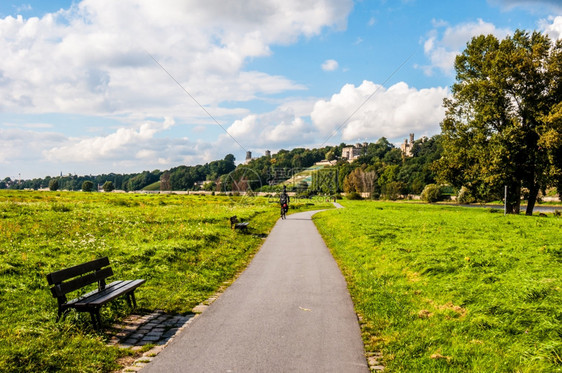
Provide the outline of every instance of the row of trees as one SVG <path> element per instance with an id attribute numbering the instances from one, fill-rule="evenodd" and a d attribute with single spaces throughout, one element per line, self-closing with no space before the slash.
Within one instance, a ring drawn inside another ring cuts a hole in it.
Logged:
<path id="1" fill-rule="evenodd" d="M 141 190 L 155 183 L 160 182 L 160 190 L 188 190 L 196 188 L 195 182 L 206 180 L 215 180 L 231 172 L 236 168 L 235 159 L 231 153 L 222 160 L 213 161 L 204 165 L 190 166 L 180 166 L 163 172 L 159 170 L 145 171 L 135 174 L 106 174 L 94 176 L 90 175 L 82 176 L 72 175 L 56 177 L 37 178 L 30 180 L 21 180 L 13 181 L 9 177 L 0 182 L 0 189 L 33 189 L 68 190 L 73 191 L 84 190 L 84 183 L 88 184 L 88 189 L 95 190 L 101 189 L 106 190 L 110 184 L 110 188 L 127 191 L 134 191 Z"/>

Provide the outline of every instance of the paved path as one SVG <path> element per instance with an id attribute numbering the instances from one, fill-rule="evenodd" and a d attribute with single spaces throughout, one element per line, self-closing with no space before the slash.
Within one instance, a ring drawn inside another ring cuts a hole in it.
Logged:
<path id="1" fill-rule="evenodd" d="M 315 212 L 305 212 L 291 215 L 277 223 L 262 247 L 244 273 L 206 310 L 198 317 L 143 369 L 143 373 L 158 372 L 369 372 L 358 323 L 344 278 L 310 218 Z"/>

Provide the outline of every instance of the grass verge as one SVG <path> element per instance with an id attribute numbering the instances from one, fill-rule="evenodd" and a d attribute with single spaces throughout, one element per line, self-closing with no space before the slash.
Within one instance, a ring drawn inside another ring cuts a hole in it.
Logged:
<path id="1" fill-rule="evenodd" d="M 551 215 L 547 217 L 506 216 L 487 209 L 393 203 L 342 201 L 346 208 L 317 214 L 314 219 L 346 278 L 360 319 L 367 352 L 382 352 L 387 372 L 547 372 L 562 371 L 562 219 Z"/>

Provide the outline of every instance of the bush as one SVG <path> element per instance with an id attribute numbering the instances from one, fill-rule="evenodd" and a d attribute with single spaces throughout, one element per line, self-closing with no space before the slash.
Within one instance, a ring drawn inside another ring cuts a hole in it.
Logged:
<path id="1" fill-rule="evenodd" d="M 346 198 L 349 200 L 361 200 L 363 199 L 361 195 L 359 193 L 355 192 L 351 192 L 346 195 Z"/>
<path id="2" fill-rule="evenodd" d="M 431 203 L 439 201 L 442 199 L 441 187 L 435 184 L 428 184 L 423 190 L 421 195 L 421 199 L 424 201 Z"/>
<path id="3" fill-rule="evenodd" d="M 51 179 L 49 182 L 49 189 L 52 191 L 57 191 L 59 188 L 59 184 L 58 179 Z"/>
<path id="4" fill-rule="evenodd" d="M 475 202 L 475 199 L 467 188 L 463 186 L 460 190 L 457 197 L 457 202 L 460 204 L 467 204 Z"/>
<path id="5" fill-rule="evenodd" d="M 82 185 L 82 191 L 87 192 L 92 192 L 94 188 L 94 185 L 92 181 L 86 180 L 88 181 L 84 181 Z"/>
<path id="6" fill-rule="evenodd" d="M 400 197 L 402 193 L 404 188 L 404 184 L 400 182 L 390 182 L 382 186 L 382 194 L 385 199 L 392 200 L 396 200 Z"/>
<path id="7" fill-rule="evenodd" d="M 112 192 L 115 188 L 112 181 L 106 181 L 103 185 L 102 189 L 103 187 L 104 192 Z"/>

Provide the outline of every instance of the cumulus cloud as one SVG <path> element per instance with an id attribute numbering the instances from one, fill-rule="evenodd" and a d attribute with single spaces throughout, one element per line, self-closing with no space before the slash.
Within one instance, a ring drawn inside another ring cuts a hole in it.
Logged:
<path id="1" fill-rule="evenodd" d="M 69 138 L 64 145 L 54 147 L 43 152 L 47 160 L 56 161 L 64 161 L 68 159 L 75 161 L 89 161 L 114 158 L 118 155 L 122 156 L 122 152 L 139 155 L 146 154 L 147 148 L 154 146 L 154 138 L 155 134 L 169 128 L 174 125 L 174 121 L 168 118 L 163 123 L 153 122 L 147 122 L 142 124 L 138 129 L 130 128 L 120 128 L 115 132 L 109 135 L 82 139 L 77 139 Z M 140 151 L 134 151 L 140 148 Z"/>
<path id="2" fill-rule="evenodd" d="M 171 81 L 152 60 L 146 52 L 150 53 L 179 81 L 206 105 L 216 105 L 225 100 L 242 101 L 253 99 L 263 92 L 267 94 L 303 88 L 283 77 L 263 73 L 242 71 L 245 61 L 249 58 L 270 55 L 270 45 L 292 43 L 302 36 L 311 37 L 319 34 L 324 27 L 345 28 L 347 16 L 353 5 L 351 0 L 339 1 L 331 0 L 310 2 L 274 0 L 239 2 L 162 0 L 157 4 L 149 0 L 83 0 L 70 8 L 38 18 L 7 17 L 0 20 L 0 47 L 4 54 L 0 62 L 0 101 L 2 110 L 33 112 L 54 111 L 87 114 L 145 112 L 148 116 L 167 109 L 162 106 L 179 108 L 179 114 L 188 117 L 192 114 L 184 109 L 184 98 Z M 240 81 L 253 83 L 239 90 Z"/>
<path id="3" fill-rule="evenodd" d="M 442 101 L 448 94 L 448 89 L 440 87 L 419 90 L 401 82 L 387 88 L 369 81 L 365 81 L 359 86 L 348 84 L 342 87 L 339 93 L 335 94 L 328 100 L 317 100 L 313 102 L 302 103 L 302 111 L 296 112 L 291 109 L 292 105 L 277 109 L 269 113 L 261 114 L 252 114 L 234 122 L 228 129 L 229 133 L 237 139 L 242 139 L 242 146 L 247 147 L 249 143 L 255 149 L 280 149 L 287 145 L 296 146 L 321 146 L 328 136 L 331 143 L 343 141 L 348 142 L 366 139 L 374 141 L 383 136 L 392 139 L 406 136 L 413 131 L 420 135 L 431 136 L 439 132 L 439 125 L 444 116 Z M 222 135 L 224 147 L 229 143 L 228 135 Z"/>
<path id="4" fill-rule="evenodd" d="M 562 39 L 562 16 L 556 16 L 558 17 L 553 17 L 547 20 L 541 21 L 541 30 L 555 40 Z"/>
<path id="5" fill-rule="evenodd" d="M 330 59 L 328 60 L 326 60 L 322 65 L 322 70 L 327 71 L 336 71 L 339 66 L 338 62 L 336 60 Z"/>
<path id="6" fill-rule="evenodd" d="M 251 114 L 240 120 L 237 120 L 227 129 L 229 134 L 236 138 L 241 140 L 243 146 L 247 147 L 249 143 L 252 147 L 276 149 L 285 146 L 299 146 L 307 143 L 315 138 L 316 130 L 304 117 L 298 116 L 293 109 L 286 107 L 281 107 L 271 112 L 262 114 Z"/>
<path id="7" fill-rule="evenodd" d="M 477 22 L 464 23 L 453 26 L 441 20 L 434 20 L 433 24 L 434 29 L 429 32 L 427 36 L 423 41 L 424 51 L 425 55 L 429 58 L 431 64 L 421 67 L 427 75 L 432 75 L 436 69 L 448 75 L 453 75 L 454 63 L 455 57 L 462 52 L 468 42 L 475 36 L 492 34 L 501 39 L 512 32 L 508 29 L 501 29 L 492 24 L 479 19 Z"/>
<path id="8" fill-rule="evenodd" d="M 312 120 L 319 134 L 326 137 L 337 131 L 341 131 L 341 138 L 345 141 L 353 141 L 366 138 L 377 139 L 383 136 L 389 138 L 396 138 L 414 131 L 421 134 L 432 135 L 438 132 L 439 124 L 444 116 L 442 101 L 449 94 L 447 89 L 441 87 L 417 90 L 403 82 L 397 83 L 387 89 L 372 82 L 364 81 L 359 87 L 349 84 L 345 85 L 338 94 L 333 95 L 330 100 L 321 100 L 316 103 L 311 114 Z"/>

